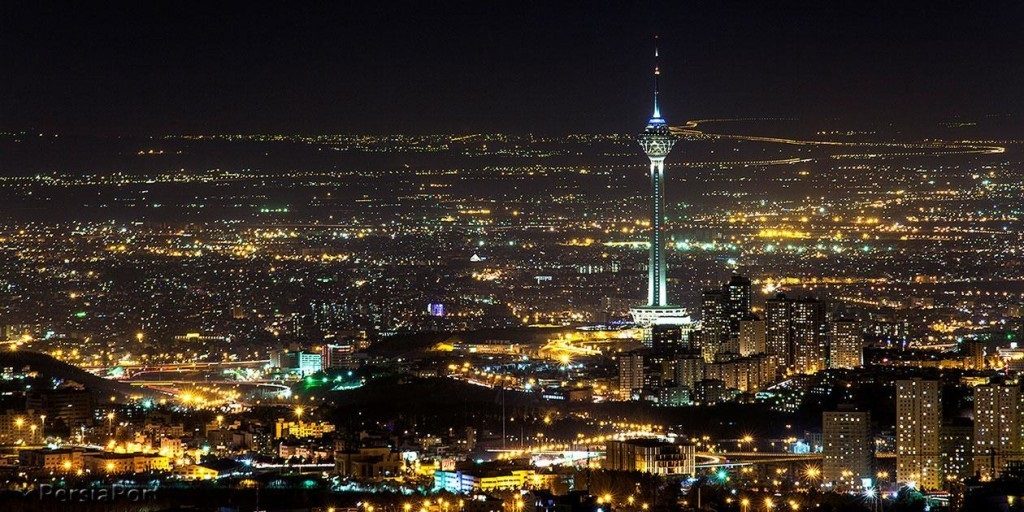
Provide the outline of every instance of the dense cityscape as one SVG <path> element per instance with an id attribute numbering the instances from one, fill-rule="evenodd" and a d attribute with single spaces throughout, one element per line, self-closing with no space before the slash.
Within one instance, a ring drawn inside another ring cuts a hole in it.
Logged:
<path id="1" fill-rule="evenodd" d="M 952 116 L 910 124 L 825 117 L 683 117 L 674 113 L 681 94 L 660 82 L 681 68 L 658 44 L 643 56 L 644 86 L 622 94 L 645 98 L 642 120 L 611 133 L 587 128 L 560 134 L 496 131 L 380 133 L 167 131 L 142 134 L 9 128 L 0 135 L 0 499 L 11 510 L 402 512 L 891 511 L 1024 511 L 1024 179 L 1024 135 L 1018 114 Z"/>

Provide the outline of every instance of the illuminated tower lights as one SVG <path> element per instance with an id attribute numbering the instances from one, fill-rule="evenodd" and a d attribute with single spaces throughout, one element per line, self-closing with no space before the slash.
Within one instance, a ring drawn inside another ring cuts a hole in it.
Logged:
<path id="1" fill-rule="evenodd" d="M 666 120 L 662 117 L 659 104 L 658 78 L 661 70 L 657 64 L 658 51 L 655 47 L 654 88 L 654 98 L 653 113 L 644 130 L 638 137 L 638 142 L 650 160 L 651 196 L 651 218 L 649 238 L 650 242 L 648 269 L 648 295 L 646 305 L 631 309 L 631 313 L 636 323 L 649 331 L 651 325 L 688 325 L 692 322 L 686 309 L 668 304 L 666 278 L 664 212 L 664 163 L 675 142 Z"/>

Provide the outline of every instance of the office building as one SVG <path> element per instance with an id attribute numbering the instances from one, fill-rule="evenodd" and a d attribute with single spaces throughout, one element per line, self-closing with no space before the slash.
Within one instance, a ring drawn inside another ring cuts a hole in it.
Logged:
<path id="1" fill-rule="evenodd" d="M 657 351 L 672 351 L 688 349 L 690 347 L 689 340 L 689 330 L 680 325 L 655 325 L 651 327 L 651 342 L 650 347 Z"/>
<path id="2" fill-rule="evenodd" d="M 312 374 L 322 370 L 323 358 L 321 353 L 317 353 L 302 351 L 279 350 L 271 353 L 271 366 L 290 372 L 293 372 L 303 376 Z"/>
<path id="3" fill-rule="evenodd" d="M 353 346 L 348 344 L 325 344 L 321 350 L 321 362 L 322 368 L 326 370 L 333 369 L 345 369 L 353 367 Z"/>
<path id="4" fill-rule="evenodd" d="M 691 389 L 687 387 L 673 385 L 661 387 L 658 391 L 658 398 L 657 405 L 665 407 L 678 407 L 692 404 Z"/>
<path id="5" fill-rule="evenodd" d="M 693 390 L 693 398 L 694 402 L 704 405 L 713 405 L 725 402 L 733 398 L 738 393 L 735 391 L 731 391 L 722 380 L 706 378 L 695 383 Z"/>

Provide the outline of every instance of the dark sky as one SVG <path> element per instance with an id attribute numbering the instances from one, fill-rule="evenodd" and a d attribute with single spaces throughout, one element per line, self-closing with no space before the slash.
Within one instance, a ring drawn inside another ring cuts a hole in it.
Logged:
<path id="1" fill-rule="evenodd" d="M 814 1 L 518 2 L 376 1 L 294 2 L 26 2 L 0 1 L 0 128 L 67 133 L 330 132 L 433 132 L 506 131 L 542 133 L 632 131 L 645 119 L 649 101 L 652 34 L 660 33 L 663 50 L 664 113 L 672 121 L 711 116 L 860 117 L 904 121 L 923 117 L 1016 113 L 1024 111 L 1024 1 L 926 2 Z"/>

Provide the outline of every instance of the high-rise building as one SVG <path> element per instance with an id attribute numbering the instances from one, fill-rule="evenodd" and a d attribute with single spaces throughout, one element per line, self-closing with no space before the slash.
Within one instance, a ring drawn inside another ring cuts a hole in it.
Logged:
<path id="1" fill-rule="evenodd" d="M 842 488 L 855 488 L 861 485 L 861 478 L 874 478 L 873 463 L 874 454 L 870 423 L 870 413 L 846 409 L 823 413 L 823 454 L 822 481 Z"/>
<path id="2" fill-rule="evenodd" d="M 671 362 L 675 358 L 675 354 L 668 351 L 648 351 L 643 353 L 643 360 L 644 374 L 642 387 L 651 389 L 661 387 L 666 380 L 672 380 Z"/>
<path id="3" fill-rule="evenodd" d="M 766 302 L 765 311 L 766 341 L 766 352 L 770 355 L 776 357 L 781 367 L 790 368 L 793 364 L 792 349 L 790 300 L 783 294 L 778 294 Z"/>
<path id="4" fill-rule="evenodd" d="M 703 358 L 694 354 L 685 354 L 677 357 L 673 362 L 673 380 L 677 385 L 687 387 L 692 390 L 695 383 L 705 378 L 705 362 Z"/>
<path id="5" fill-rule="evenodd" d="M 804 298 L 791 302 L 791 329 L 793 370 L 799 373 L 813 374 L 826 368 L 826 321 L 824 304 L 816 299 L 810 298 Z"/>
<path id="6" fill-rule="evenodd" d="M 701 311 L 701 330 L 700 345 L 701 349 L 712 354 L 717 353 L 719 345 L 728 338 L 728 320 L 726 316 L 726 297 L 722 290 L 716 289 L 710 289 L 702 292 Z"/>
<path id="7" fill-rule="evenodd" d="M 1024 403 L 1020 384 L 992 383 L 974 387 L 974 469 L 984 480 L 997 478 L 1009 462 L 1024 460 Z"/>
<path id="8" fill-rule="evenodd" d="M 721 288 L 705 290 L 702 295 L 701 310 L 701 346 L 711 357 L 719 352 L 726 351 L 736 352 L 734 345 L 741 333 L 742 322 L 751 317 L 751 284 L 748 278 L 734 274 L 728 283 L 723 284 Z"/>
<path id="9" fill-rule="evenodd" d="M 812 297 L 792 299 L 780 293 L 766 302 L 765 312 L 766 350 L 769 355 L 775 356 L 783 367 L 793 372 L 811 374 L 826 368 L 828 328 L 824 303 Z"/>
<path id="10" fill-rule="evenodd" d="M 969 422 L 965 424 L 951 424 L 940 426 L 940 450 L 941 470 L 945 481 L 960 481 L 973 476 L 972 466 L 973 462 L 973 426 Z"/>
<path id="11" fill-rule="evenodd" d="M 863 362 L 863 334 L 859 322 L 852 319 L 837 319 L 832 322 L 829 349 L 829 367 L 850 369 L 860 367 Z"/>
<path id="12" fill-rule="evenodd" d="M 628 399 L 632 396 L 634 390 L 643 388 L 644 382 L 644 360 L 642 354 L 635 352 L 620 355 L 618 362 L 619 366 L 619 388 L 621 396 Z"/>
<path id="13" fill-rule="evenodd" d="M 941 383 L 935 380 L 910 379 L 896 381 L 896 425 L 897 481 L 901 483 L 915 483 L 922 488 L 933 490 L 942 488 L 940 432 L 942 420 Z"/>
<path id="14" fill-rule="evenodd" d="M 751 312 L 751 282 L 749 278 L 734 274 L 731 278 L 729 282 L 724 285 L 723 289 L 725 301 L 725 317 L 727 325 L 726 334 L 728 338 L 737 338 L 740 334 L 741 321 L 748 318 Z"/>
<path id="15" fill-rule="evenodd" d="M 665 118 L 662 117 L 659 104 L 658 78 L 660 74 L 660 68 L 656 62 L 654 69 L 654 99 L 653 112 L 644 130 L 638 137 L 638 142 L 650 160 L 651 193 L 650 198 L 651 217 L 649 237 L 648 282 L 648 293 L 646 305 L 630 309 L 636 323 L 647 328 L 655 324 L 686 324 L 691 323 L 686 309 L 670 304 L 667 293 L 667 270 L 665 256 L 665 245 L 667 241 L 665 236 L 664 185 L 665 160 L 676 141 Z M 658 53 L 656 48 L 654 56 L 657 60 Z"/>
<path id="16" fill-rule="evenodd" d="M 740 332 L 738 340 L 738 353 L 744 357 L 756 354 L 762 354 L 766 352 L 766 321 L 755 317 L 751 317 L 740 321 Z"/>

